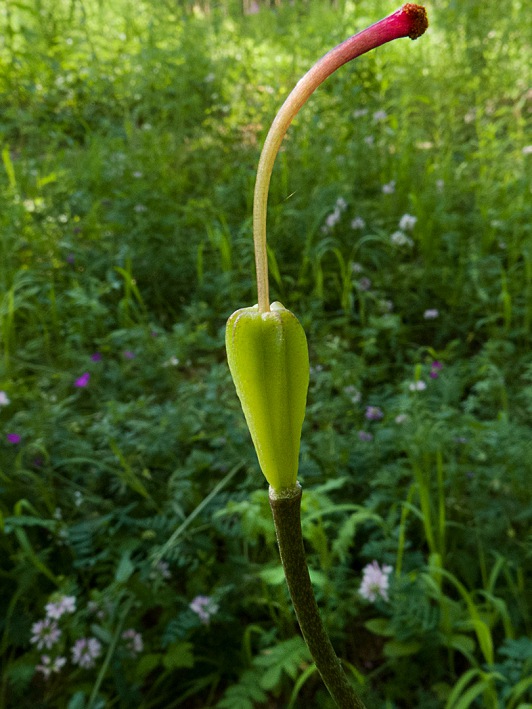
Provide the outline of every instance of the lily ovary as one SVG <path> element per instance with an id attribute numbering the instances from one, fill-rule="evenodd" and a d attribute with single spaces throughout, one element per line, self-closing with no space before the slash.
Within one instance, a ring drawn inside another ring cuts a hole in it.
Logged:
<path id="1" fill-rule="evenodd" d="M 260 312 L 257 305 L 238 310 L 229 317 L 226 330 L 226 347 L 229 367 L 263 473 L 272 488 L 278 490 L 295 486 L 297 478 L 301 433 L 304 418 L 309 379 L 309 361 L 306 335 L 297 318 L 279 302 L 273 302 L 268 312 Z"/>

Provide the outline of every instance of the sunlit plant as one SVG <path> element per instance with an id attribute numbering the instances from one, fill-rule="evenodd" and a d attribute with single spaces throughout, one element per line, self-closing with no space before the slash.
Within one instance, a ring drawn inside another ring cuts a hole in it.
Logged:
<path id="1" fill-rule="evenodd" d="M 274 120 L 265 141 L 259 162 L 254 195 L 253 228 L 258 297 L 257 305 L 237 310 L 229 319 L 226 331 L 226 346 L 229 366 L 251 435 L 262 471 L 270 486 L 269 496 L 281 558 L 288 586 L 302 633 L 325 684 L 339 708 L 364 707 L 342 669 L 320 617 L 310 581 L 303 545 L 300 520 L 301 488 L 297 480 L 299 450 L 309 379 L 309 358 L 305 333 L 297 318 L 279 302 L 270 303 L 269 296 L 266 224 L 268 189 L 275 159 L 285 134 L 294 117 L 317 87 L 343 64 L 389 41 L 403 37 L 417 38 L 425 32 L 428 24 L 425 8 L 408 2 L 402 8 L 338 45 L 321 58 L 301 79 L 285 101 Z"/>

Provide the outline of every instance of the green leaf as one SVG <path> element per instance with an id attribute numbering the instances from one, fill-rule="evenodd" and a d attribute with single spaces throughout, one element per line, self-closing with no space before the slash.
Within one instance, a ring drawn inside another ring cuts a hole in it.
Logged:
<path id="1" fill-rule="evenodd" d="M 136 666 L 136 678 L 141 680 L 152 671 L 156 668 L 162 664 L 163 656 L 161 653 L 150 653 L 142 656 L 138 662 Z"/>
<path id="2" fill-rule="evenodd" d="M 116 570 L 115 575 L 115 580 L 119 583 L 126 583 L 131 576 L 135 570 L 135 566 L 131 560 L 129 551 L 125 551 L 122 555 Z"/>
<path id="3" fill-rule="evenodd" d="M 188 642 L 178 642 L 169 646 L 163 658 L 163 664 L 166 669 L 173 669 L 184 668 L 191 669 L 194 665 L 194 659 L 192 651 L 193 645 Z"/>
<path id="4" fill-rule="evenodd" d="M 307 647 L 300 636 L 295 636 L 294 638 L 281 642 L 265 651 L 258 657 L 254 661 L 254 665 L 263 669 L 263 673 L 260 679 L 260 685 L 265 691 L 270 691 L 278 687 L 282 681 L 283 673 L 285 673 L 293 680 L 297 675 L 302 665 L 310 660 L 310 655 Z"/>
<path id="5" fill-rule="evenodd" d="M 474 651 L 476 646 L 475 642 L 471 637 L 461 634 L 454 634 L 449 639 L 447 644 L 450 647 L 457 650 L 466 656 L 470 656 Z"/>
<path id="6" fill-rule="evenodd" d="M 54 530 L 57 526 L 57 521 L 53 520 L 48 520 L 27 515 L 19 515 L 17 516 L 12 516 L 4 518 L 4 532 L 7 534 L 13 531 L 13 529 L 17 527 L 40 526 L 45 527 L 43 528 Z"/>
<path id="7" fill-rule="evenodd" d="M 276 566 L 274 567 L 268 567 L 263 569 L 259 572 L 259 576 L 266 584 L 275 586 L 282 584 L 285 580 L 284 572 L 282 566 Z"/>
<path id="8" fill-rule="evenodd" d="M 225 693 L 223 698 L 216 704 L 217 709 L 253 709 L 267 700 L 267 696 L 260 686 L 259 683 L 260 676 L 257 670 L 249 670 L 244 671 L 238 683 L 228 688 Z"/>
<path id="9" fill-rule="evenodd" d="M 393 636 L 394 632 L 392 628 L 389 619 L 383 618 L 375 618 L 367 621 L 364 625 L 368 630 L 376 635 L 389 637 Z"/>
<path id="10" fill-rule="evenodd" d="M 396 658 L 409 656 L 415 654 L 420 650 L 422 643 L 418 641 L 407 641 L 403 642 L 395 640 L 391 640 L 384 645 L 384 654 L 390 658 Z"/>
<path id="11" fill-rule="evenodd" d="M 82 691 L 77 691 L 71 698 L 67 706 L 67 709 L 84 709 L 85 705 L 85 693 Z"/>
<path id="12" fill-rule="evenodd" d="M 112 644 L 113 638 L 113 634 L 107 629 L 98 624 L 91 624 L 91 632 L 99 639 L 104 643 L 108 645 Z"/>

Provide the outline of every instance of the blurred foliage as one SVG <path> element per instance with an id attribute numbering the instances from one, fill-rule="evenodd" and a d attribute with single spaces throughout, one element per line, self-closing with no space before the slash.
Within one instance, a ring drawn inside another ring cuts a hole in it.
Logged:
<path id="1" fill-rule="evenodd" d="M 329 707 L 329 700 L 299 636 L 277 556 L 267 496 L 225 362 L 223 335 L 228 314 L 255 301 L 251 225 L 252 191 L 260 147 L 276 110 L 300 76 L 331 46 L 395 8 L 384 2 L 215 3 L 141 0 L 11 0 L 0 7 L 0 393 L 0 706 L 48 709 L 103 707 Z M 530 702 L 530 512 L 532 381 L 532 210 L 530 196 L 530 33 L 525 4 L 444 0 L 428 8 L 431 25 L 423 39 L 386 46 L 342 69 L 322 86 L 289 129 L 272 178 L 269 215 L 272 293 L 299 316 L 309 337 L 312 371 L 302 446 L 303 528 L 315 590 L 334 644 L 371 707 L 524 709 Z M 37 648 L 31 634 L 55 592 L 76 598 L 76 612 L 59 619 L 61 637 L 52 648 Z M 363 569 L 373 559 L 393 567 L 388 598 L 371 603 L 358 593 Z M 97 638 L 103 651 L 91 669 L 73 663 L 72 646 L 83 637 Z M 37 669 L 44 653 L 68 659 L 64 669 L 47 677 Z M 142 634 L 143 650 L 133 654 L 121 634 L 128 628 Z M 208 598 L 208 620 L 195 610 L 197 598 Z M 367 417 L 367 407 L 379 407 L 383 418 Z"/>

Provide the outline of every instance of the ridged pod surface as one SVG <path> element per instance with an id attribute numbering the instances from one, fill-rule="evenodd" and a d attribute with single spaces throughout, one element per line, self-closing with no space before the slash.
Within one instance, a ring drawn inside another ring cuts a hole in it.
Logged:
<path id="1" fill-rule="evenodd" d="M 226 331 L 226 347 L 229 366 L 264 477 L 275 491 L 296 485 L 302 424 L 304 419 L 309 379 L 309 362 L 307 342 L 303 328 L 295 316 L 279 302 L 274 302 L 268 312 L 260 312 L 257 305 L 237 310 L 228 320 Z"/>

